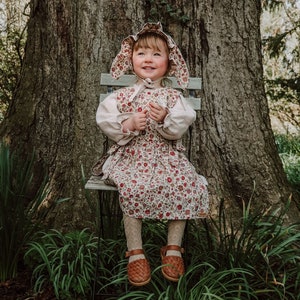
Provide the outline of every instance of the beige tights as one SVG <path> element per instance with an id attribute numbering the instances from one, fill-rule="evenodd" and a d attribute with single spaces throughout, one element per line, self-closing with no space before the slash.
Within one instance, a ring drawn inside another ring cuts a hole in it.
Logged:
<path id="1" fill-rule="evenodd" d="M 142 238 L 141 234 L 142 228 L 142 221 L 143 220 L 129 217 L 127 215 L 123 215 L 124 226 L 127 243 L 128 252 L 129 251 L 137 249 L 142 249 Z M 186 220 L 176 220 L 172 221 L 169 221 L 168 226 L 168 232 L 167 245 L 176 245 L 181 246 L 182 240 L 184 233 L 186 222 Z M 136 254 L 138 255 L 133 255 L 129 257 L 129 262 L 139 259 L 145 258 L 144 254 Z M 168 250 L 166 254 L 168 257 L 169 255 L 176 256 L 181 256 L 181 252 L 174 250 Z"/>
<path id="2" fill-rule="evenodd" d="M 168 237 L 167 244 L 170 245 L 176 245 L 181 246 L 182 240 L 183 237 L 186 224 L 186 220 L 176 220 L 172 221 L 169 221 L 168 228 Z M 166 256 L 172 255 L 173 256 L 177 256 L 181 257 L 181 253 L 179 251 L 173 250 L 168 250 L 166 254 Z"/>
<path id="3" fill-rule="evenodd" d="M 129 251 L 137 249 L 142 249 L 142 239 L 141 235 L 142 225 L 142 220 L 140 219 L 133 218 L 126 215 L 123 215 L 124 226 L 127 243 L 128 252 Z M 129 257 L 129 262 L 131 262 L 138 259 L 144 258 L 146 257 L 142 254 L 136 254 L 138 255 L 133 255 Z"/>

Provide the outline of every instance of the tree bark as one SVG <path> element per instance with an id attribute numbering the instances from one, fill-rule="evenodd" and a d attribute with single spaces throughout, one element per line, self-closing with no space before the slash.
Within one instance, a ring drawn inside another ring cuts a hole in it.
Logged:
<path id="1" fill-rule="evenodd" d="M 89 226 L 94 217 L 87 204 L 81 174 L 81 166 L 88 177 L 92 165 L 103 152 L 104 137 L 96 126 L 95 117 L 100 91 L 99 79 L 101 73 L 108 72 L 112 61 L 119 50 L 123 38 L 139 29 L 147 21 L 162 21 L 165 30 L 173 35 L 186 59 L 192 76 L 203 76 L 202 108 L 193 127 L 193 134 L 191 159 L 198 171 L 208 177 L 212 206 L 212 214 L 216 215 L 220 199 L 225 199 L 229 212 L 239 212 L 243 201 L 248 201 L 252 197 L 254 207 L 282 207 L 287 200 L 290 192 L 276 148 L 270 124 L 268 108 L 263 85 L 259 27 L 260 1 L 203 1 L 168 0 L 168 9 L 164 1 L 95 0 L 88 0 L 32 0 L 26 52 L 20 81 L 8 114 L 1 128 L 1 135 L 15 148 L 23 149 L 24 154 L 35 151 L 37 156 L 36 188 L 41 178 L 39 169 L 42 165 L 48 170 L 50 181 L 50 191 L 44 205 L 48 208 L 56 198 L 67 197 L 71 200 L 56 207 L 46 220 L 50 226 L 67 230 Z M 294 206 L 290 214 L 290 221 L 298 217 L 298 212 Z"/>
<path id="2" fill-rule="evenodd" d="M 209 1 L 204 1 L 203 12 L 200 22 L 203 87 L 204 92 L 203 113 L 199 119 L 200 133 L 202 142 L 200 146 L 203 159 L 201 164 L 205 170 L 212 188 L 212 194 L 215 205 L 221 197 L 226 201 L 226 205 L 229 211 L 236 215 L 238 210 L 251 199 L 253 208 L 257 210 L 282 208 L 286 205 L 291 193 L 278 153 L 270 123 L 268 106 L 264 89 L 261 50 L 260 21 L 261 6 L 260 1 Z M 289 221 L 296 221 L 300 215 L 293 201 L 288 215 Z"/>

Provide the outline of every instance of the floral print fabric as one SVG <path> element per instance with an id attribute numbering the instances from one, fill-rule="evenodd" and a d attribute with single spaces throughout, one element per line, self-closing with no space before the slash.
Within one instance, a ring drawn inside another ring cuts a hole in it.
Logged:
<path id="1" fill-rule="evenodd" d="M 208 192 L 206 179 L 197 173 L 194 167 L 188 160 L 184 154 L 180 140 L 171 140 L 163 137 L 161 126 L 149 118 L 146 130 L 138 134 L 133 134 L 131 138 L 125 145 L 116 144 L 108 151 L 111 155 L 103 169 L 104 179 L 112 180 L 118 188 L 120 205 L 123 213 L 131 217 L 138 218 L 165 219 L 190 219 L 207 217 L 209 210 Z M 139 94 L 132 101 L 128 101 L 135 89 L 132 87 L 120 89 L 110 99 L 106 99 L 98 108 L 97 121 L 101 129 L 106 133 L 116 130 L 118 121 L 121 115 L 144 110 L 151 101 L 156 102 L 167 107 L 169 111 L 169 118 L 172 118 L 172 110 L 176 107 L 177 114 L 180 106 L 177 102 L 185 100 L 178 91 L 171 88 L 146 89 Z M 183 121 L 186 111 L 182 110 L 178 113 Z M 111 110 L 108 122 L 104 121 L 108 118 L 107 110 Z"/>

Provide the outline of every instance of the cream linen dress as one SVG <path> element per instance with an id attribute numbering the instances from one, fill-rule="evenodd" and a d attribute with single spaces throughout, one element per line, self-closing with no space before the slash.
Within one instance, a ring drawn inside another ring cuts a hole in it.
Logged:
<path id="1" fill-rule="evenodd" d="M 196 118 L 196 114 L 179 91 L 169 87 L 153 88 L 147 88 L 141 83 L 130 87 L 122 88 L 112 93 L 99 105 L 96 115 L 96 122 L 107 137 L 115 142 L 108 152 L 110 155 L 103 167 L 103 178 L 114 182 L 118 189 L 120 206 L 124 214 L 136 218 L 166 219 L 171 220 L 205 218 L 209 212 L 209 204 L 206 178 L 197 173 L 194 167 L 185 156 L 183 147 L 181 143 L 181 137 Z M 149 102 L 155 102 L 167 108 L 168 112 L 163 124 L 159 124 L 151 119 L 147 119 L 147 126 L 145 131 L 123 132 L 122 122 L 136 112 L 148 109 Z"/>

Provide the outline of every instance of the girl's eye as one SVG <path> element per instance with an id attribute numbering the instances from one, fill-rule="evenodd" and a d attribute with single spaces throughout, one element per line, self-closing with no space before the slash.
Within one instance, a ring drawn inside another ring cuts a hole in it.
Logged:
<path id="1" fill-rule="evenodd" d="M 161 54 L 157 52 L 158 53 L 154 53 L 154 56 L 161 56 Z"/>
<path id="2" fill-rule="evenodd" d="M 138 52 L 137 55 L 142 56 L 140 55 L 144 55 L 144 52 Z"/>

